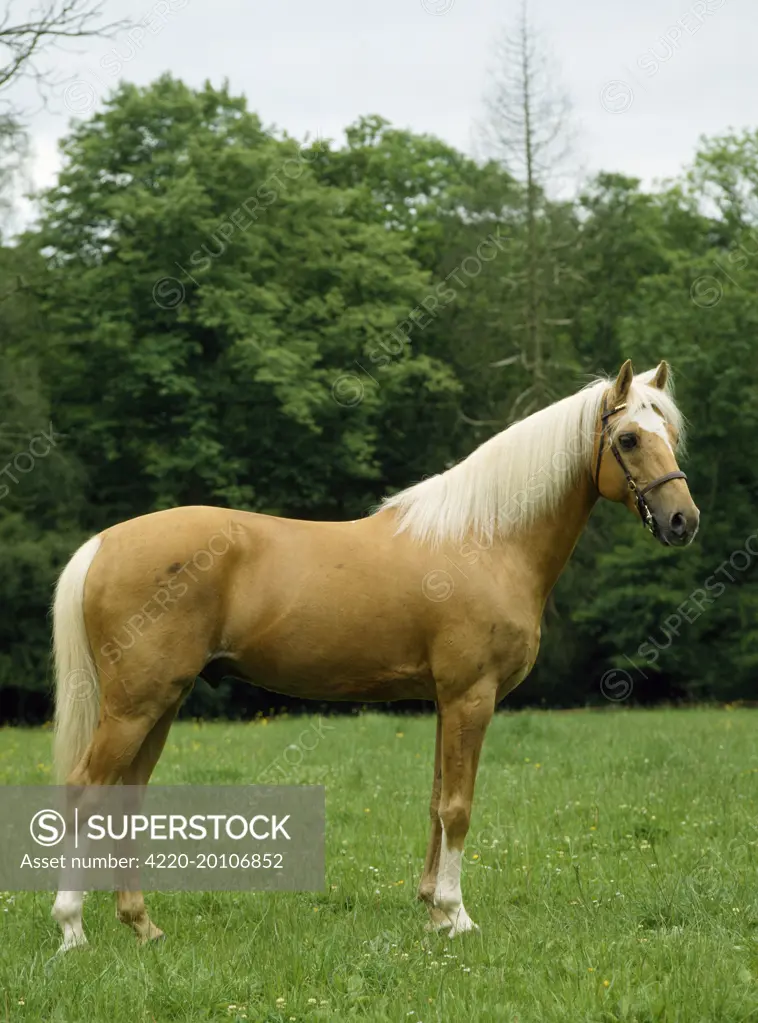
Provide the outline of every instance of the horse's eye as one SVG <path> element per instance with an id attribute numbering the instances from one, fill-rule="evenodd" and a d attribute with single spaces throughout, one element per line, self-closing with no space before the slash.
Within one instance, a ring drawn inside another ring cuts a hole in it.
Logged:
<path id="1" fill-rule="evenodd" d="M 622 449 L 626 451 L 629 451 L 635 448 L 637 444 L 637 438 L 635 434 L 631 433 L 627 433 L 619 435 L 619 444 Z"/>

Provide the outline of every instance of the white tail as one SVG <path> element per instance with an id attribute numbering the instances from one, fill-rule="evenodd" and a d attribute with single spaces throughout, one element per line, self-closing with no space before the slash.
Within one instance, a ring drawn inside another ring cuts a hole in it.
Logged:
<path id="1" fill-rule="evenodd" d="M 100 698 L 97 670 L 92 656 L 84 620 L 83 597 L 86 575 L 101 545 L 100 536 L 94 536 L 75 552 L 58 579 L 53 606 L 53 634 L 55 669 L 55 714 L 54 761 L 58 782 L 63 783 L 80 760 L 86 749 L 98 723 Z"/>

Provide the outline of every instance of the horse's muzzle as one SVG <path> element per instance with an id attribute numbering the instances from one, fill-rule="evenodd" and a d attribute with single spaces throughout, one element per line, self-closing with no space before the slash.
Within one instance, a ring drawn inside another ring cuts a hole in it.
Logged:
<path id="1" fill-rule="evenodd" d="M 694 506 L 692 511 L 688 512 L 676 511 L 670 515 L 667 522 L 662 522 L 656 515 L 656 534 L 660 542 L 668 546 L 681 547 L 686 546 L 693 541 L 698 530 L 699 524 L 699 512 Z"/>

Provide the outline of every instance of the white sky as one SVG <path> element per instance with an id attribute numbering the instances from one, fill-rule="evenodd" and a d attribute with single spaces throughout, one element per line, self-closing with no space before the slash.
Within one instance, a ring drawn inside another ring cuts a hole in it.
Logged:
<path id="1" fill-rule="evenodd" d="M 226 76 L 234 93 L 243 93 L 266 125 L 275 124 L 296 136 L 341 137 L 343 128 L 363 114 L 379 113 L 397 125 L 434 134 L 466 151 L 474 152 L 473 122 L 481 115 L 492 41 L 502 26 L 515 24 L 520 0 L 272 0 L 106 0 L 107 18 L 143 19 L 148 27 L 136 44 L 123 34 L 111 40 L 84 40 L 68 52 L 54 51 L 45 61 L 62 83 L 46 109 L 41 109 L 33 86 L 22 81 L 7 96 L 30 111 L 29 123 L 34 153 L 32 173 L 36 188 L 51 183 L 59 165 L 57 144 L 73 114 L 84 115 L 120 77 L 144 85 L 166 70 L 197 87 L 207 78 L 218 85 Z M 585 171 L 616 170 L 641 177 L 647 183 L 676 174 L 692 158 L 700 135 L 757 125 L 758 62 L 755 58 L 758 6 L 755 0 L 629 0 L 532 0 L 531 15 L 549 43 L 563 87 L 573 101 L 577 129 L 576 161 Z M 16 22 L 33 4 L 17 0 L 12 9 Z M 120 74 L 114 71 L 117 53 L 122 65 Z"/>

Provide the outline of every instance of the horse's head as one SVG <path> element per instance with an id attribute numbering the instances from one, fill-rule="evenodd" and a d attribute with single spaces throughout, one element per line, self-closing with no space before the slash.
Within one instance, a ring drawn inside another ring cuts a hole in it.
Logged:
<path id="1" fill-rule="evenodd" d="M 669 375 L 667 363 L 663 362 L 653 371 L 634 377 L 631 361 L 627 360 L 621 368 L 614 384 L 606 390 L 597 425 L 593 465 L 595 483 L 600 494 L 610 500 L 625 503 L 663 544 L 681 547 L 691 542 L 698 530 L 699 512 L 691 497 L 684 473 L 679 470 L 675 455 L 682 442 L 682 420 L 667 386 Z"/>

